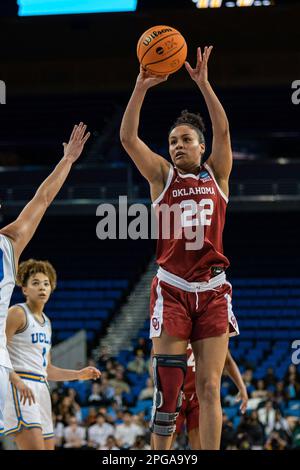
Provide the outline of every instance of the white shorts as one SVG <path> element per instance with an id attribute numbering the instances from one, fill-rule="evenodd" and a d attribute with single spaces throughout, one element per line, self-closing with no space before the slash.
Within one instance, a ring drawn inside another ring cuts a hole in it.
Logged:
<path id="1" fill-rule="evenodd" d="M 49 387 L 45 378 L 40 375 L 32 373 L 18 373 L 18 374 L 26 384 L 30 387 L 34 394 L 36 402 L 30 405 L 29 404 L 27 399 L 26 404 L 20 403 L 19 393 L 13 384 L 10 385 L 5 405 L 4 414 L 4 421 L 5 435 L 12 435 L 22 430 L 22 429 L 41 428 L 44 439 L 48 439 L 54 437 L 52 417 L 51 402 Z"/>
<path id="2" fill-rule="evenodd" d="M 6 399 L 8 391 L 9 381 L 9 375 L 10 371 L 9 369 L 5 367 L 0 365 L 0 436 L 3 435 L 4 431 L 4 411 Z"/>

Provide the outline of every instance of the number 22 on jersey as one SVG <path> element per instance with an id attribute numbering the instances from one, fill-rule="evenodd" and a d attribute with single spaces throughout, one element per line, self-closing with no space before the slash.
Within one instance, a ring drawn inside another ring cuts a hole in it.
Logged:
<path id="1" fill-rule="evenodd" d="M 186 250 L 197 250 L 202 248 L 204 243 L 204 226 L 210 226 L 212 221 L 211 217 L 213 213 L 214 208 L 214 204 L 212 199 L 203 199 L 198 203 L 193 200 L 185 200 L 180 203 L 180 208 L 183 209 L 181 215 L 181 225 L 184 229 L 185 235 L 187 239 L 191 240 L 191 243 L 186 243 Z M 194 231 L 193 227 L 198 227 Z M 192 242 L 193 238 L 195 240 Z"/>

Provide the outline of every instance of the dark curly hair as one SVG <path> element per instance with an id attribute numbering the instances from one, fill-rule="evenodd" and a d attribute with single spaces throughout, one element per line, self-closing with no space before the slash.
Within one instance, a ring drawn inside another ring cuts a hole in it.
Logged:
<path id="1" fill-rule="evenodd" d="M 170 134 L 174 128 L 180 125 L 186 125 L 190 127 L 196 131 L 198 135 L 200 143 L 205 143 L 204 133 L 205 131 L 205 127 L 204 122 L 200 114 L 196 113 L 191 113 L 187 110 L 183 110 L 180 115 L 176 120 L 171 127 L 169 131 L 169 136 Z"/>
<path id="2" fill-rule="evenodd" d="M 57 277 L 55 269 L 49 261 L 45 261 L 30 259 L 21 263 L 20 263 L 17 274 L 16 282 L 18 286 L 25 287 L 28 281 L 31 276 L 38 273 L 42 273 L 46 275 L 49 279 L 52 293 L 56 289 Z"/>

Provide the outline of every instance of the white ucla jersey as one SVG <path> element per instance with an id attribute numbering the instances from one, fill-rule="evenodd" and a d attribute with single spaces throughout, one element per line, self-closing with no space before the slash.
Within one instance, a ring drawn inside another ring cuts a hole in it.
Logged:
<path id="1" fill-rule="evenodd" d="M 47 316 L 43 312 L 44 323 L 40 323 L 34 316 L 26 303 L 18 304 L 24 310 L 26 317 L 26 323 L 23 329 L 16 333 L 7 345 L 13 369 L 17 372 L 29 372 L 47 376 L 48 354 L 51 348 L 51 323 Z"/>
<path id="2" fill-rule="evenodd" d="M 7 344 L 5 331 L 6 329 L 6 320 L 11 297 L 15 284 L 15 265 L 13 249 L 11 241 L 7 237 L 0 233 L 0 365 L 11 369 L 11 363 L 7 349 L 6 342 Z"/>

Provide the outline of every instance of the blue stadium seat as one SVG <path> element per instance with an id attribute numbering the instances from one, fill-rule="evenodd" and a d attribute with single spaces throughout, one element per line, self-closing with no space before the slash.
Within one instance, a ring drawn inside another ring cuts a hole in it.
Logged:
<path id="1" fill-rule="evenodd" d="M 82 419 L 84 422 L 87 418 L 89 414 L 90 407 L 88 406 L 84 406 L 82 407 L 81 408 L 81 413 Z"/>
<path id="2" fill-rule="evenodd" d="M 227 416 L 230 420 L 236 416 L 238 412 L 238 407 L 225 407 L 224 406 L 223 411 Z"/>
<path id="3" fill-rule="evenodd" d="M 130 408 L 130 411 L 135 414 L 137 414 L 141 412 L 142 411 L 147 413 L 148 415 L 151 410 L 152 406 L 152 400 L 142 400 L 138 402 L 137 403 L 135 407 Z"/>
<path id="4" fill-rule="evenodd" d="M 118 299 L 122 294 L 123 290 L 117 289 L 119 290 L 88 290 L 84 291 L 84 290 L 79 291 L 63 290 L 57 291 L 55 294 L 55 298 L 64 300 L 85 299 Z M 49 306 L 52 302 L 50 299 Z"/>
<path id="5" fill-rule="evenodd" d="M 233 421 L 232 419 L 234 429 L 236 430 L 238 426 L 239 425 L 241 420 L 241 416 L 237 416 L 239 415 L 235 416 L 234 415 Z"/>
<path id="6" fill-rule="evenodd" d="M 85 403 L 88 397 L 88 395 L 91 391 L 91 385 L 89 381 L 66 381 L 62 384 L 64 389 L 72 388 L 76 390 L 82 403 Z"/>
<path id="7" fill-rule="evenodd" d="M 290 416 L 296 417 L 300 418 L 300 409 L 295 409 L 287 408 L 285 409 L 284 410 L 284 415 L 285 417 Z"/>
<path id="8" fill-rule="evenodd" d="M 300 400 L 290 400 L 288 403 L 288 408 L 291 410 L 299 410 L 300 408 Z"/>

